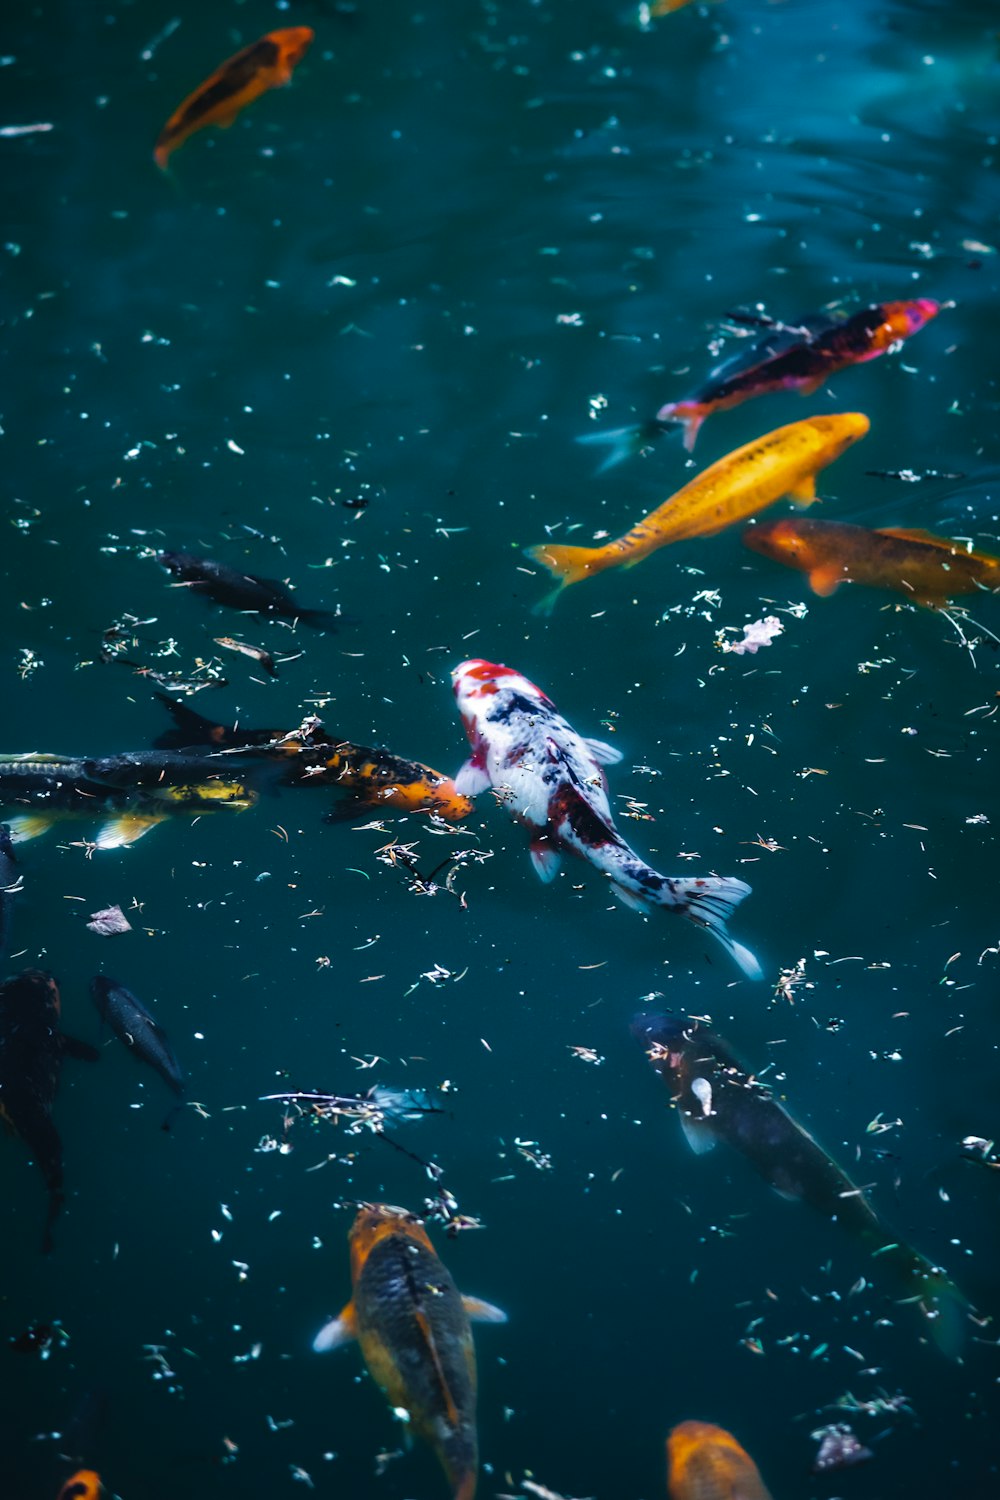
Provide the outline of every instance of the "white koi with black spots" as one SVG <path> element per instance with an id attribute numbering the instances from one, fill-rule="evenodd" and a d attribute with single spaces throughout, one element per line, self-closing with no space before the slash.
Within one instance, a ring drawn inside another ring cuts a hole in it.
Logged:
<path id="1" fill-rule="evenodd" d="M 620 761 L 622 753 L 608 744 L 579 736 L 540 689 L 515 670 L 477 659 L 463 662 L 452 673 L 454 689 L 472 752 L 456 778 L 457 790 L 470 797 L 490 787 L 499 791 L 512 816 L 531 833 L 530 855 L 537 874 L 546 883 L 555 877 L 563 851 L 586 860 L 610 879 L 613 891 L 625 903 L 645 913 L 659 906 L 683 916 L 715 937 L 748 977 L 761 978 L 761 967 L 752 953 L 729 935 L 725 921 L 752 888 L 740 879 L 714 876 L 685 878 L 662 876 L 628 846 L 613 824 L 603 766 Z"/>

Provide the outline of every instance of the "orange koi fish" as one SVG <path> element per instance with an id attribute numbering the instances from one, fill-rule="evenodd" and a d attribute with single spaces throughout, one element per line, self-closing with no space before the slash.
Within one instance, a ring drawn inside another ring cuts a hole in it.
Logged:
<path id="1" fill-rule="evenodd" d="M 485 1302 L 462 1296 L 434 1250 L 420 1220 L 403 1209 L 384 1204 L 362 1204 L 349 1234 L 353 1296 L 340 1315 L 317 1334 L 312 1347 L 320 1353 L 357 1339 L 369 1371 L 393 1408 L 405 1410 L 414 1429 L 433 1446 L 453 1489 L 454 1500 L 474 1500 L 478 1476 L 478 1444 L 476 1424 L 477 1373 L 470 1321 L 506 1322 L 506 1314 Z"/>
<path id="2" fill-rule="evenodd" d="M 528 557 L 543 564 L 560 580 L 557 588 L 536 607 L 536 612 L 549 613 L 563 588 L 614 566 L 634 566 L 660 547 L 697 536 L 712 535 L 742 519 L 748 518 L 786 495 L 804 506 L 816 499 L 815 476 L 870 430 L 869 418 L 858 412 L 808 418 L 776 429 L 714 463 L 624 535 L 597 548 L 542 544 L 525 549 Z"/>
<path id="3" fill-rule="evenodd" d="M 272 31 L 228 59 L 186 98 L 166 123 L 156 143 L 154 158 L 160 169 L 166 169 L 170 154 L 199 129 L 211 125 L 228 128 L 245 107 L 269 89 L 286 85 L 314 38 L 314 31 L 308 27 L 294 27 Z"/>
<path id="4" fill-rule="evenodd" d="M 771 1500 L 771 1496 L 750 1456 L 730 1433 L 718 1426 L 697 1421 L 686 1421 L 675 1427 L 667 1440 L 668 1466 L 668 1492 L 671 1500 Z"/>
<path id="5" fill-rule="evenodd" d="M 927 298 L 872 305 L 850 315 L 822 313 L 806 317 L 796 327 L 753 317 L 744 321 L 763 322 L 768 329 L 764 336 L 717 367 L 690 397 L 663 405 L 653 421 L 626 428 L 588 434 L 579 441 L 610 446 L 611 451 L 601 470 L 612 467 L 680 422 L 685 428 L 684 447 L 691 452 L 701 425 L 711 414 L 731 409 L 754 397 L 788 390 L 810 396 L 832 375 L 849 366 L 878 358 L 924 327 L 940 310 L 940 304 Z"/>
<path id="6" fill-rule="evenodd" d="M 742 539 L 749 548 L 775 561 L 806 573 L 812 590 L 819 596 L 830 596 L 843 583 L 855 583 L 904 593 L 915 603 L 935 608 L 957 594 L 1000 589 L 1000 557 L 969 550 L 963 545 L 920 529 L 888 528 L 873 530 L 857 525 L 790 517 L 748 528 Z"/>
<path id="7" fill-rule="evenodd" d="M 101 1489 L 101 1483 L 99 1475 L 94 1470 L 82 1469 L 72 1475 L 66 1482 L 60 1491 L 57 1500 L 99 1500 Z"/>

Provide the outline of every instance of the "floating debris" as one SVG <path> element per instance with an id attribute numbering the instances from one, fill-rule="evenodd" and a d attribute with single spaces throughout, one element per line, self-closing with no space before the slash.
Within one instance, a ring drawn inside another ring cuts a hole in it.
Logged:
<path id="1" fill-rule="evenodd" d="M 99 935 L 107 936 L 125 933 L 131 931 L 132 927 L 119 906 L 113 906 L 93 914 L 87 924 L 87 928 Z"/>
<path id="2" fill-rule="evenodd" d="M 837 1423 L 818 1429 L 810 1434 L 812 1440 L 818 1442 L 820 1446 L 812 1466 L 812 1471 L 817 1474 L 838 1470 L 872 1458 L 872 1450 L 862 1445 L 847 1424 Z"/>

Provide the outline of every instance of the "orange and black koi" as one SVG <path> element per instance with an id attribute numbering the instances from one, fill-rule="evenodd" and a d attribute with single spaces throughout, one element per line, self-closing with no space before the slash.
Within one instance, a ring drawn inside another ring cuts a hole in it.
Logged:
<path id="1" fill-rule="evenodd" d="M 1000 590 L 1000 557 L 967 549 L 964 545 L 921 529 L 883 528 L 875 530 L 852 524 L 788 517 L 746 529 L 742 540 L 753 551 L 806 574 L 812 591 L 822 597 L 831 595 L 844 582 L 904 593 L 912 602 L 930 607 L 940 606 L 956 595 Z"/>
<path id="2" fill-rule="evenodd" d="M 611 445 L 611 452 L 602 469 L 607 469 L 678 423 L 685 427 L 684 447 L 692 451 L 701 425 L 711 414 L 730 409 L 757 396 L 783 391 L 811 394 L 838 370 L 879 357 L 921 329 L 940 311 L 940 304 L 927 298 L 872 305 L 849 316 L 820 314 L 803 320 L 797 327 L 781 324 L 770 327 L 764 338 L 719 366 L 691 397 L 662 406 L 653 421 L 636 427 L 587 435 L 581 441 Z"/>
<path id="3" fill-rule="evenodd" d="M 431 1244 L 421 1220 L 400 1207 L 362 1203 L 349 1235 L 353 1296 L 340 1315 L 317 1334 L 312 1347 L 322 1353 L 358 1339 L 368 1369 L 393 1408 L 405 1410 L 414 1429 L 434 1447 L 452 1487 L 454 1500 L 474 1500 L 478 1476 L 478 1443 L 476 1423 L 477 1372 L 470 1319 L 504 1323 L 506 1314 L 485 1302 L 462 1296 Z"/>
<path id="4" fill-rule="evenodd" d="M 668 1471 L 668 1491 L 670 1500 L 771 1500 L 771 1496 L 749 1454 L 729 1432 L 713 1424 L 697 1421 L 685 1421 L 674 1428 L 667 1441 Z"/>
<path id="5" fill-rule="evenodd" d="M 80 1469 L 69 1478 L 59 1492 L 57 1500 L 99 1500 L 102 1488 L 99 1474 L 94 1470 Z"/>
<path id="6" fill-rule="evenodd" d="M 156 144 L 154 158 L 160 169 L 166 169 L 170 155 L 199 129 L 212 125 L 228 129 L 245 107 L 269 89 L 286 85 L 314 38 L 315 32 L 307 26 L 275 30 L 228 59 L 186 98 L 163 127 Z"/>
<path id="7" fill-rule="evenodd" d="M 52 1227 L 63 1204 L 63 1168 L 61 1140 L 51 1117 L 63 1059 L 66 1055 L 95 1062 L 99 1055 L 95 1048 L 60 1031 L 60 994 L 55 979 L 46 972 L 29 969 L 0 985 L 0 1116 L 24 1142 L 42 1173 L 49 1191 L 49 1207 L 42 1249 L 52 1250 Z"/>
<path id="8" fill-rule="evenodd" d="M 156 741 L 157 748 L 174 749 L 212 744 L 241 758 L 244 749 L 250 757 L 283 765 L 280 784 L 288 786 L 320 786 L 338 789 L 345 796 L 325 818 L 334 823 L 372 809 L 405 812 L 430 812 L 449 821 L 460 821 L 472 811 L 472 800 L 459 793 L 452 779 L 421 763 L 408 761 L 386 751 L 335 739 L 317 718 L 307 718 L 297 731 L 245 729 L 211 722 L 185 705 L 157 693 L 177 725 Z"/>

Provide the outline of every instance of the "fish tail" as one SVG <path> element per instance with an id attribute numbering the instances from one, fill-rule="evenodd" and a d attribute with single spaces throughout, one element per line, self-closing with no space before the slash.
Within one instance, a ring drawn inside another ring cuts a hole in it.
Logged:
<path id="1" fill-rule="evenodd" d="M 603 549 L 556 545 L 540 544 L 525 549 L 525 555 L 534 562 L 543 564 L 559 581 L 557 588 L 543 598 L 534 608 L 534 613 L 547 615 L 551 613 L 557 600 L 564 588 L 583 580 L 600 568 Z"/>
<path id="2" fill-rule="evenodd" d="M 337 632 L 343 625 L 354 623 L 337 611 L 332 611 L 317 609 L 307 609 L 299 612 L 297 618 L 302 622 L 320 631 Z"/>
<path id="3" fill-rule="evenodd" d="M 49 1205 L 43 1233 L 42 1254 L 49 1255 L 54 1249 L 54 1238 L 53 1231 L 55 1223 L 61 1212 L 64 1201 L 64 1194 L 60 1188 L 52 1188 L 49 1195 Z"/>
<path id="4" fill-rule="evenodd" d="M 460 1477 L 454 1491 L 454 1500 L 474 1500 L 477 1487 L 477 1474 L 475 1470 L 471 1470 Z"/>
<path id="5" fill-rule="evenodd" d="M 677 911 L 694 924 L 708 931 L 725 949 L 748 978 L 759 979 L 763 977 L 761 966 L 752 952 L 732 938 L 726 926 L 727 921 L 740 903 L 752 890 L 746 882 L 735 878 L 710 876 L 701 878 L 668 879 L 654 900 Z"/>
<path id="6" fill-rule="evenodd" d="M 948 1358 L 957 1360 L 961 1357 L 966 1343 L 969 1318 L 974 1309 L 962 1291 L 944 1270 L 918 1257 L 918 1261 L 909 1278 L 910 1295 L 917 1303 L 927 1323 L 930 1336 L 937 1348 Z"/>
<path id="7" fill-rule="evenodd" d="M 655 420 L 620 428 L 603 430 L 578 436 L 577 441 L 582 444 L 606 446 L 611 449 L 596 472 L 603 473 L 624 461 L 639 454 L 644 447 L 655 441 L 668 430 L 668 423 Z"/>

